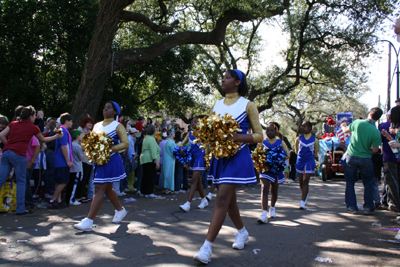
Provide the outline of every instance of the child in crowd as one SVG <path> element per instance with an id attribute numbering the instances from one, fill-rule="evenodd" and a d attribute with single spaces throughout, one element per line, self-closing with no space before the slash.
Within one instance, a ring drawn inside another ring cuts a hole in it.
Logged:
<path id="1" fill-rule="evenodd" d="M 190 152 L 192 155 L 192 160 L 190 163 L 190 169 L 192 172 L 192 180 L 190 190 L 188 195 L 187 200 L 184 204 L 179 206 L 180 209 L 185 212 L 189 212 L 192 199 L 197 189 L 201 197 L 201 201 L 197 208 L 203 209 L 208 205 L 208 201 L 204 193 L 201 178 L 201 173 L 205 170 L 205 166 L 204 159 L 205 151 L 200 148 L 201 143 L 194 143 L 195 138 L 192 133 L 198 123 L 198 117 L 194 117 L 191 122 L 191 129 L 192 129 L 179 146 L 182 147 L 186 145 L 189 141 L 190 147 Z"/>
<path id="2" fill-rule="evenodd" d="M 215 113 L 222 116 L 227 113 L 233 116 L 239 124 L 242 131 L 233 135 L 232 140 L 242 143 L 241 149 L 233 156 L 229 158 L 211 159 L 209 171 L 209 178 L 212 179 L 213 183 L 219 185 L 218 192 L 215 202 L 215 206 L 206 239 L 199 251 L 194 257 L 194 260 L 207 264 L 211 261 L 212 245 L 216 238 L 223 224 L 227 213 L 238 231 L 235 235 L 235 241 L 231 246 L 235 249 L 243 249 L 245 245 L 249 240 L 249 235 L 243 224 L 237 203 L 236 190 L 237 185 L 256 184 L 256 177 L 250 151 L 247 145 L 249 143 L 257 143 L 263 140 L 262 128 L 259 122 L 258 110 L 254 103 L 244 98 L 248 93 L 248 87 L 245 74 L 239 70 L 228 70 L 223 77 L 221 88 L 225 93 L 225 98 L 216 102 L 213 109 Z M 253 130 L 253 134 L 246 134 L 250 125 Z"/>
<path id="3" fill-rule="evenodd" d="M 76 200 L 75 194 L 78 183 L 82 180 L 83 174 L 82 161 L 84 157 L 84 154 L 81 146 L 81 142 L 83 137 L 85 133 L 79 130 L 72 130 L 71 136 L 73 141 L 72 144 L 73 166 L 70 171 L 69 181 L 66 190 L 66 202 L 70 205 L 79 205 L 82 203 Z"/>
<path id="4" fill-rule="evenodd" d="M 271 219 L 276 217 L 275 205 L 278 197 L 278 188 L 279 184 L 283 183 L 285 179 L 283 173 L 274 173 L 269 171 L 260 173 L 261 187 L 261 198 L 262 214 L 257 220 L 258 223 L 268 223 L 268 217 L 267 213 L 268 209 L 268 199 L 269 189 L 271 186 L 271 206 L 269 210 Z M 277 137 L 279 133 L 279 124 L 275 122 L 269 123 L 266 131 L 267 139 L 263 141 L 263 146 L 268 149 L 270 149 L 281 146 L 286 152 L 288 151 L 287 147 L 283 141 Z"/>
<path id="5" fill-rule="evenodd" d="M 45 176 L 45 197 L 47 200 L 51 199 L 54 193 L 55 189 L 55 176 L 54 157 L 56 140 L 53 140 L 53 141 L 46 143 L 47 149 L 45 153 L 46 153 L 46 168 L 47 168 Z M 57 120 L 53 119 L 48 122 L 48 125 L 49 131 L 44 134 L 45 138 L 46 136 L 50 137 L 55 135 L 56 121 Z"/>
<path id="6" fill-rule="evenodd" d="M 33 175 L 33 170 L 35 166 L 36 162 L 36 160 L 40 152 L 40 144 L 36 136 L 32 136 L 32 137 L 28 145 L 28 147 L 26 155 L 27 166 L 26 171 L 26 178 L 25 201 L 25 205 L 34 208 L 35 204 L 33 199 L 31 185 L 31 179 Z"/>
<path id="7" fill-rule="evenodd" d="M 307 204 L 309 197 L 309 182 L 311 174 L 315 173 L 315 159 L 318 155 L 319 148 L 319 144 L 315 137 L 312 134 L 312 125 L 310 121 L 305 121 L 301 126 L 303 134 L 298 137 L 295 142 L 295 151 L 297 155 L 296 170 L 298 174 L 299 181 L 299 185 L 302 193 L 300 203 L 300 209 L 304 209 Z"/>
<path id="8" fill-rule="evenodd" d="M 36 136 L 41 142 L 48 142 L 63 136 L 61 133 L 51 137 L 43 137 L 38 127 L 33 124 L 36 117 L 35 109 L 31 106 L 23 108 L 18 116 L 17 120 L 10 123 L 4 130 L 0 132 L 0 140 L 4 145 L 0 166 L 0 188 L 2 187 L 10 172 L 11 168 L 14 168 L 16 176 L 17 188 L 17 206 L 16 215 L 23 215 L 33 213 L 25 208 L 26 175 L 27 164 L 26 159 L 27 148 L 32 136 Z M 7 135 L 10 139 L 6 139 Z"/>
<path id="9" fill-rule="evenodd" d="M 136 153 L 135 149 L 136 135 L 139 131 L 135 128 L 131 128 L 128 130 L 129 136 L 128 134 L 129 143 L 129 147 L 127 151 L 127 164 L 126 173 L 128 177 L 127 191 L 131 192 L 135 192 L 136 191 L 134 187 L 135 179 L 135 163 Z"/>
<path id="10" fill-rule="evenodd" d="M 109 162 L 103 165 L 99 165 L 95 164 L 94 180 L 95 188 L 95 192 L 90 210 L 88 216 L 78 223 L 74 225 L 75 228 L 82 231 L 92 231 L 93 221 L 102 205 L 105 195 L 113 205 L 115 209 L 115 214 L 112 221 L 114 223 L 120 223 L 126 215 L 127 213 L 126 209 L 121 206 L 117 195 L 113 188 L 112 183 L 126 177 L 126 175 L 121 157 L 118 151 L 119 151 L 129 148 L 129 141 L 126 132 L 125 127 L 119 123 L 117 118 L 121 111 L 120 107 L 115 101 L 110 101 L 105 104 L 103 111 L 104 120 L 96 124 L 93 129 L 93 132 L 98 133 L 104 132 L 113 139 L 114 143 L 112 147 L 111 158 Z"/>
<path id="11" fill-rule="evenodd" d="M 33 172 L 33 174 L 35 185 L 33 192 L 33 199 L 38 199 L 40 194 L 42 182 L 43 182 L 45 176 L 45 172 L 47 168 L 46 161 L 46 156 L 45 152 L 47 148 L 46 144 L 42 143 L 41 145 L 39 154 L 36 160 L 36 163 Z"/>
<path id="12" fill-rule="evenodd" d="M 63 134 L 63 137 L 57 140 L 55 147 L 55 152 L 54 156 L 55 162 L 55 191 L 51 199 L 50 199 L 47 207 L 51 209 L 61 208 L 67 206 L 61 203 L 61 194 L 64 188 L 68 184 L 70 177 L 70 170 L 73 166 L 72 145 L 72 138 L 68 130 L 68 129 L 72 127 L 73 120 L 72 116 L 68 113 L 63 113 L 60 117 L 61 130 Z M 67 199 L 65 203 L 69 203 Z"/>

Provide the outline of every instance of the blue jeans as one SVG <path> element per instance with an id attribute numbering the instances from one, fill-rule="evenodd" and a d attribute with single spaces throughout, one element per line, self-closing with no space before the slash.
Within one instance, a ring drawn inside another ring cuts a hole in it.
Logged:
<path id="1" fill-rule="evenodd" d="M 26 171 L 27 165 L 26 160 L 26 156 L 21 156 L 17 154 L 10 150 L 6 150 L 2 155 L 0 166 L 0 187 L 2 187 L 8 176 L 13 166 L 15 173 L 16 177 L 17 189 L 17 207 L 16 212 L 21 213 L 25 212 L 25 199 L 26 177 Z"/>
<path id="2" fill-rule="evenodd" d="M 35 165 L 33 163 L 30 169 L 26 169 L 26 181 L 25 198 L 25 205 L 29 205 L 32 206 L 34 205 L 33 196 L 32 198 L 31 182 L 33 171 Z"/>
<path id="3" fill-rule="evenodd" d="M 379 204 L 381 203 L 379 189 L 379 178 L 377 177 L 375 178 L 374 176 L 373 183 L 373 197 L 375 204 Z"/>
<path id="4" fill-rule="evenodd" d="M 87 198 L 89 199 L 93 199 L 94 193 L 94 185 L 93 181 L 95 168 L 93 164 L 92 166 L 92 169 L 88 184 L 87 191 Z"/>
<path id="5" fill-rule="evenodd" d="M 345 201 L 348 209 L 358 211 L 356 196 L 354 187 L 357 179 L 357 174 L 359 170 L 360 172 L 361 176 L 364 187 L 364 207 L 374 212 L 375 208 L 373 198 L 373 164 L 371 158 L 361 158 L 353 156 L 347 155 L 346 160 L 345 178 L 346 182 Z"/>
<path id="6" fill-rule="evenodd" d="M 53 195 L 55 190 L 55 181 L 54 183 L 55 175 L 54 155 L 54 151 L 51 151 L 47 150 L 46 153 L 46 164 L 47 169 L 46 169 L 44 181 L 45 181 L 45 193 L 51 195 Z"/>

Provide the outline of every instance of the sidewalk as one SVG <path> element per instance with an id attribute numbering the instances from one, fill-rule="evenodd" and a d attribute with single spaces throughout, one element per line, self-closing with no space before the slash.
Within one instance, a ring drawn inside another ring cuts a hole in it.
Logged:
<path id="1" fill-rule="evenodd" d="M 106 199 L 94 223 L 96 226 L 92 232 L 84 233 L 74 230 L 72 225 L 87 215 L 90 203 L 59 210 L 36 209 L 32 215 L 20 216 L 13 214 L 0 214 L 1 221 L 0 225 L 0 265 L 5 266 L 140 266 L 202 266 L 191 260 L 204 241 L 212 214 L 215 199 L 203 210 L 196 209 L 201 199 L 197 199 L 192 202 L 192 209 L 188 214 L 179 210 L 179 205 L 185 202 L 187 194 L 166 195 L 166 199 L 154 200 L 128 194 L 120 200 L 129 213 L 120 225 L 110 223 L 115 210 Z M 347 213 L 344 204 L 345 181 L 334 181 L 322 182 L 317 178 L 310 181 L 310 199 L 306 210 L 299 210 L 300 191 L 297 183 L 287 184 L 279 186 L 279 198 L 276 206 L 277 218 L 269 219 L 269 224 L 262 225 L 255 223 L 261 212 L 260 203 L 260 186 L 237 188 L 238 202 L 244 224 L 250 235 L 250 243 L 241 251 L 231 249 L 236 231 L 228 216 L 213 247 L 212 260 L 208 266 L 400 266 L 400 244 L 382 241 L 378 239 L 393 240 L 397 232 L 381 229 L 386 228 L 392 229 L 400 227 L 392 222 L 396 214 L 388 211 L 378 211 L 374 216 L 355 215 Z M 363 203 L 363 188 L 361 183 L 356 183 L 357 202 Z M 318 257 L 329 258 L 333 263 L 320 263 L 314 259 Z M 125 203 L 124 198 L 136 197 L 137 201 Z M 17 240 L 28 240 L 22 243 Z"/>

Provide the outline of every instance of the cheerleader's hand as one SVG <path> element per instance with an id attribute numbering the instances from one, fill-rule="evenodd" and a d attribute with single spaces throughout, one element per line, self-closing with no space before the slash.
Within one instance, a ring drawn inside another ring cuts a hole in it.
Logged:
<path id="1" fill-rule="evenodd" d="M 156 166 L 156 170 L 159 170 L 160 168 L 160 164 L 157 163 Z"/>

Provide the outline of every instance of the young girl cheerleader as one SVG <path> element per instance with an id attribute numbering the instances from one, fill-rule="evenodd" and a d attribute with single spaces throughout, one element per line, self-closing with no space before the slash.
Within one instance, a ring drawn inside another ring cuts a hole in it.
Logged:
<path id="1" fill-rule="evenodd" d="M 84 231 L 92 231 L 93 221 L 102 205 L 105 194 L 115 208 L 115 214 L 112 221 L 114 223 L 120 223 L 127 213 L 124 207 L 121 206 L 117 194 L 113 189 L 112 183 L 124 179 L 126 175 L 122 160 L 118 152 L 118 151 L 129 148 L 129 140 L 124 126 L 118 122 L 117 118 L 121 110 L 119 106 L 116 102 L 110 101 L 105 104 L 103 111 L 104 121 L 95 124 L 93 131 L 96 133 L 100 133 L 103 131 L 109 136 L 113 138 L 114 144 L 112 148 L 111 158 L 109 162 L 103 165 L 95 165 L 94 180 L 95 188 L 95 192 L 88 216 L 79 223 L 74 225 L 75 228 Z"/>
<path id="2" fill-rule="evenodd" d="M 209 178 L 215 184 L 219 185 L 218 191 L 215 203 L 215 207 L 205 242 L 200 249 L 198 253 L 194 256 L 194 260 L 207 264 L 211 261 L 212 245 L 218 234 L 225 219 L 227 212 L 238 231 L 235 241 L 231 246 L 235 249 L 243 249 L 245 245 L 249 240 L 249 235 L 245 228 L 241 219 L 237 203 L 236 190 L 237 185 L 253 184 L 257 182 L 250 151 L 247 144 L 261 142 L 263 139 L 262 130 L 259 121 L 258 111 L 255 104 L 244 98 L 248 92 L 248 88 L 245 74 L 238 70 L 228 70 L 223 77 L 221 87 L 225 94 L 225 98 L 216 102 L 213 111 L 222 116 L 227 113 L 233 116 L 239 124 L 242 132 L 234 135 L 231 139 L 241 143 L 241 149 L 233 156 L 229 158 L 211 159 L 210 165 Z M 250 125 L 253 130 L 253 134 L 246 134 Z"/>
<path id="3" fill-rule="evenodd" d="M 0 188 L 2 187 L 9 174 L 11 169 L 14 168 L 16 176 L 17 188 L 17 206 L 16 215 L 23 215 L 33 213 L 25 209 L 25 196 L 27 164 L 26 159 L 26 155 L 29 143 L 33 136 L 35 136 L 43 143 L 52 141 L 63 136 L 62 133 L 49 137 L 43 137 L 39 128 L 35 125 L 33 123 L 36 117 L 36 110 L 31 106 L 22 108 L 20 113 L 15 115 L 18 116 L 17 120 L 10 123 L 0 134 L 0 139 L 1 143 L 5 144 L 1 160 L 0 171 Z M 8 136 L 8 141 L 6 138 Z"/>
<path id="4" fill-rule="evenodd" d="M 268 199 L 269 189 L 271 185 L 271 206 L 269 210 L 271 219 L 276 217 L 275 204 L 277 200 L 278 196 L 278 185 L 284 182 L 285 178 L 282 172 L 274 173 L 269 171 L 260 173 L 261 187 L 261 198 L 262 214 L 257 220 L 258 223 L 268 223 L 268 217 L 267 213 L 268 207 Z M 266 131 L 267 139 L 263 141 L 263 146 L 268 149 L 270 149 L 281 146 L 286 152 L 288 151 L 287 147 L 282 140 L 276 136 L 279 135 L 279 129 L 280 127 L 278 123 L 272 122 L 269 123 Z"/>
<path id="5" fill-rule="evenodd" d="M 190 152 L 192 155 L 192 160 L 189 167 L 192 172 L 192 180 L 190 190 L 187 198 L 187 202 L 178 207 L 185 212 L 189 212 L 192 199 L 197 189 L 202 199 L 198 207 L 199 209 L 203 209 L 208 205 L 208 201 L 205 196 L 202 184 L 201 177 L 202 172 L 205 170 L 205 165 L 204 161 L 205 151 L 199 148 L 200 144 L 193 143 L 196 138 L 193 136 L 192 132 L 198 124 L 198 118 L 194 117 L 191 122 L 191 129 L 192 129 L 179 146 L 182 147 L 189 142 L 190 146 Z"/>
<path id="6" fill-rule="evenodd" d="M 306 121 L 301 125 L 303 134 L 298 137 L 295 142 L 295 151 L 297 155 L 296 170 L 298 174 L 299 181 L 299 185 L 302 192 L 300 203 L 300 209 L 304 209 L 308 201 L 309 197 L 309 181 L 311 174 L 315 173 L 315 157 L 318 157 L 319 145 L 318 141 L 311 133 L 312 129 L 312 125 L 310 121 Z"/>

